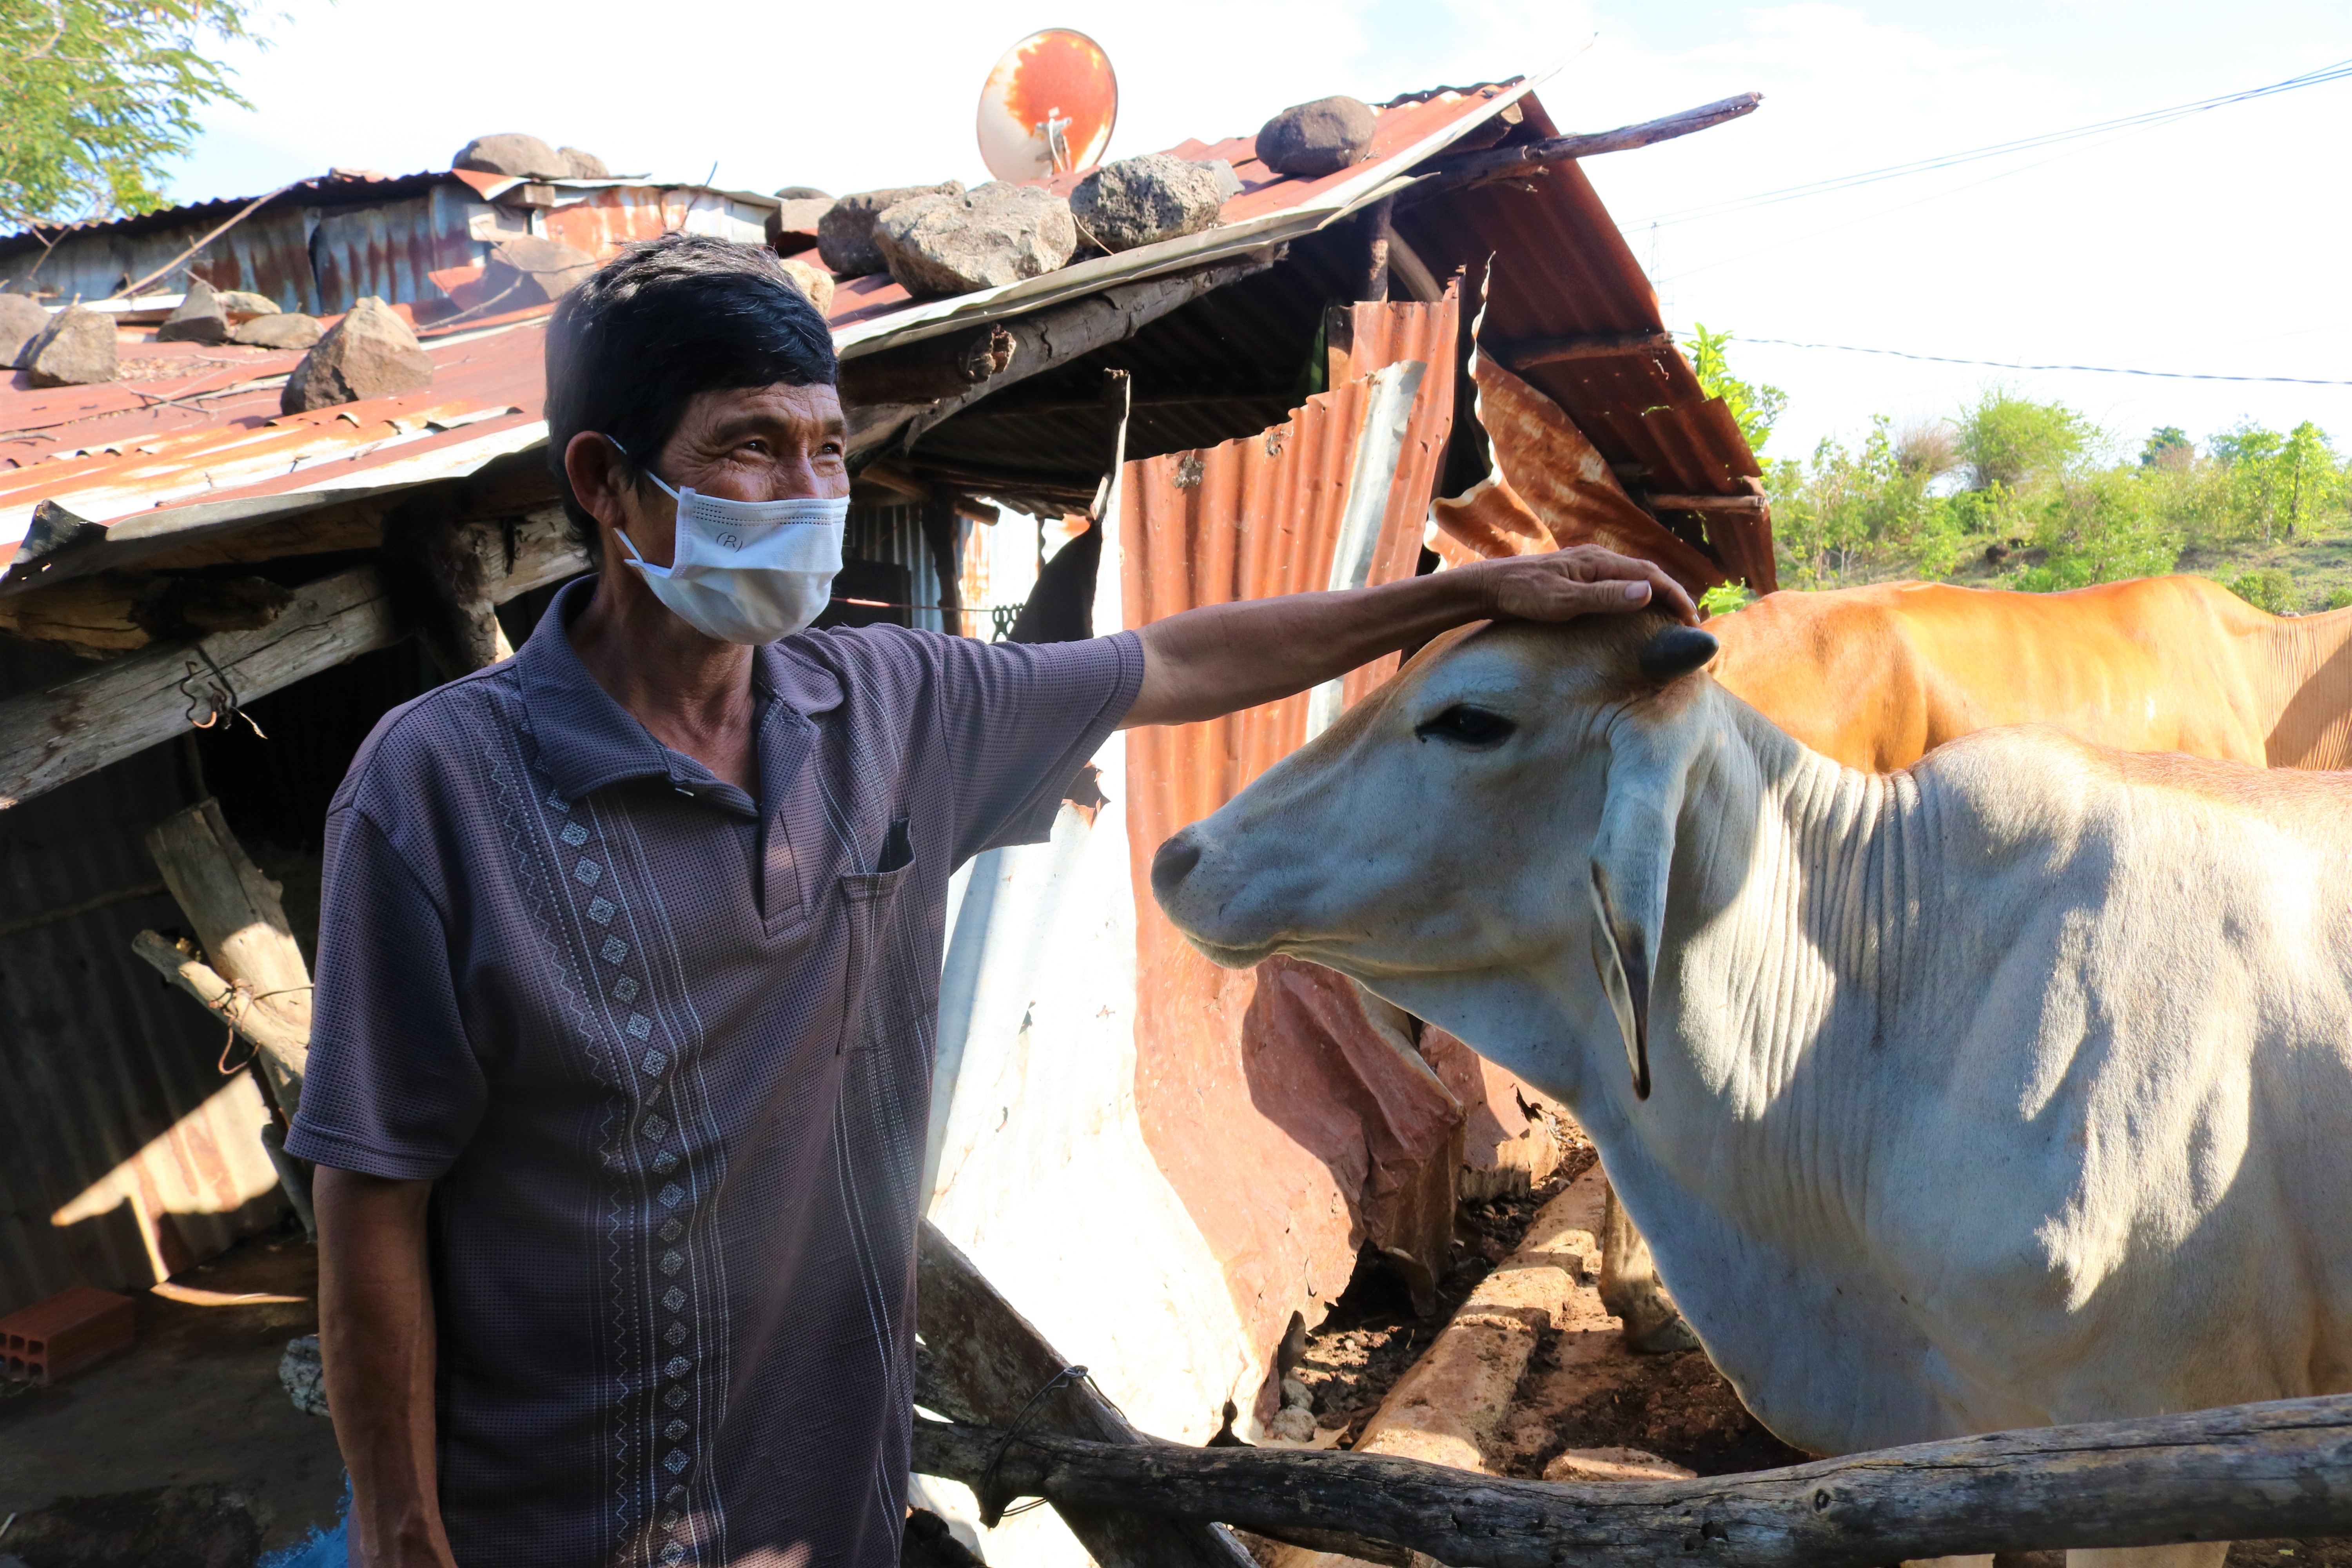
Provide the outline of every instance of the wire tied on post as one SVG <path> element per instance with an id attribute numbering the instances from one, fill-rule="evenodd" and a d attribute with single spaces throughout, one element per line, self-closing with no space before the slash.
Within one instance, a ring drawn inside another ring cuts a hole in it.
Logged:
<path id="1" fill-rule="evenodd" d="M 1020 1439 L 1034 1411 L 1049 1394 L 1082 1381 L 1116 1413 L 1118 1409 L 1093 1381 L 1086 1365 L 1066 1365 L 1032 1394 L 1011 1423 L 974 1490 L 982 1509 L 982 1523 L 992 1530 L 1003 1520 L 1023 1514 L 1043 1505 L 1045 1500 L 1038 1497 L 1013 1508 L 1002 1507 L 998 1501 L 999 1470 L 1013 1444 Z"/>

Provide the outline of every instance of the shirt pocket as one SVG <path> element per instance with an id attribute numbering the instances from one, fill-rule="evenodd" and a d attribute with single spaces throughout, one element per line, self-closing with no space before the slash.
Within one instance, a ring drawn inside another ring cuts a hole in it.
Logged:
<path id="1" fill-rule="evenodd" d="M 877 993 L 876 987 L 911 984 L 916 976 L 882 973 L 889 963 L 895 936 L 892 921 L 895 906 L 918 866 L 907 818 L 892 822 L 874 872 L 842 874 L 837 880 L 848 924 L 844 1017 L 836 1048 L 872 1049 L 883 1043 L 876 1037 L 879 1016 L 870 1004 L 886 1000 L 887 993 Z"/>

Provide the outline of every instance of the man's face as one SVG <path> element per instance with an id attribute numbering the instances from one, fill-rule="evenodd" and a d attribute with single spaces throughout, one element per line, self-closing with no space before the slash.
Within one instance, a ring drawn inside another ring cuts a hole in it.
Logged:
<path id="1" fill-rule="evenodd" d="M 851 489 L 845 460 L 845 426 L 835 386 L 775 384 L 767 387 L 706 392 L 694 396 L 668 443 L 649 465 L 672 488 L 743 501 L 842 497 Z M 627 520 L 622 525 L 646 562 L 667 567 L 674 563 L 676 502 L 649 483 L 620 489 L 616 496 Z"/>

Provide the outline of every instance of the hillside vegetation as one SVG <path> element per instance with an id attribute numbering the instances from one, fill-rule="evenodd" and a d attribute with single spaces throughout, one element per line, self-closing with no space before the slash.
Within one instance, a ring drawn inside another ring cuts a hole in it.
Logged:
<path id="1" fill-rule="evenodd" d="M 2063 590 L 2105 581 L 2179 572 L 2209 575 L 2268 611 L 2305 613 L 2352 605 L 2352 468 L 2310 421 L 2284 433 L 2246 422 L 2197 443 L 2178 427 L 2160 428 L 2136 444 L 2100 428 L 2075 410 L 1993 385 L 1950 417 L 1897 426 L 1881 416 L 1857 447 L 1824 439 L 1807 460 L 1766 456 L 1771 424 L 1786 402 L 1777 389 L 1739 382 L 1724 361 L 1725 336 L 1701 330 L 1692 350 L 1702 382 L 1728 403 L 1766 466 L 1781 586 L 1811 589 L 1915 578 L 2031 591 Z"/>

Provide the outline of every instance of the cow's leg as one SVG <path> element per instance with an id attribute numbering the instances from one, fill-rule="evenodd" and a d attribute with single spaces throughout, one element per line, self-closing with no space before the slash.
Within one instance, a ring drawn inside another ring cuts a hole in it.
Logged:
<path id="1" fill-rule="evenodd" d="M 2167 1546 L 2134 1548 L 2077 1549 L 2067 1552 L 2067 1568 L 2222 1568 L 2231 1545 L 2228 1542 L 2187 1543 Z"/>
<path id="2" fill-rule="evenodd" d="M 1699 1343 L 1660 1280 L 1650 1248 L 1623 1211 L 1612 1188 L 1605 1186 L 1601 1271 L 1598 1288 L 1605 1310 L 1622 1320 L 1625 1343 L 1636 1352 L 1652 1353 L 1699 1348 Z"/>
<path id="3" fill-rule="evenodd" d="M 1994 1558 L 1992 1554 L 1951 1556 L 1922 1560 L 1905 1560 L 1900 1568 L 1992 1568 Z"/>

